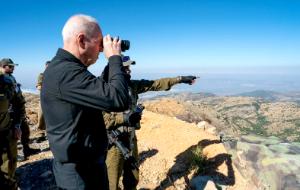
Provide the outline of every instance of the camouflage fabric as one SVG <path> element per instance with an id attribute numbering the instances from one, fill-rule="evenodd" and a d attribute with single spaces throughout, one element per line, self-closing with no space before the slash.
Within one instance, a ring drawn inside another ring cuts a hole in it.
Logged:
<path id="1" fill-rule="evenodd" d="M 45 130 L 46 128 L 44 117 L 41 107 L 41 105 L 39 102 L 38 117 L 38 129 L 41 130 Z M 39 90 L 41 90 L 42 86 L 43 77 L 43 73 L 40 73 L 38 77 L 37 84 L 36 83 L 36 88 Z M 40 134 L 43 135 L 45 134 Z"/>
<path id="2" fill-rule="evenodd" d="M 5 184 L 9 187 L 11 187 L 7 189 L 15 189 L 16 185 L 15 173 L 17 166 L 17 139 L 14 137 L 13 130 L 9 130 L 4 141 L 2 145 L 0 145 L 0 151 L 1 159 L 0 163 L 2 163 L 1 166 L 1 177 L 0 178 L 4 179 L 4 184 Z"/>
<path id="3" fill-rule="evenodd" d="M 8 75 L 11 79 L 13 82 L 13 86 L 14 84 L 17 99 L 16 102 L 16 106 L 14 111 L 17 111 L 20 115 L 22 120 L 23 119 L 27 116 L 26 115 L 25 104 L 26 102 L 21 90 L 21 85 L 18 83 L 17 82 L 14 76 L 12 75 Z"/>
<path id="4" fill-rule="evenodd" d="M 106 129 L 111 130 L 113 130 L 119 127 L 124 125 L 125 120 L 124 119 L 123 113 L 121 112 L 113 112 L 109 113 L 107 112 L 103 112 L 103 116 L 105 123 Z"/>
<path id="5" fill-rule="evenodd" d="M 36 88 L 39 90 L 41 90 L 43 78 L 43 73 L 40 73 L 37 80 Z"/>
<path id="6" fill-rule="evenodd" d="M 38 127 L 36 127 L 40 130 L 46 130 L 46 126 L 43 113 L 42 110 L 41 105 L 39 102 L 38 117 Z"/>
<path id="7" fill-rule="evenodd" d="M 130 164 L 124 162 L 123 156 L 118 148 L 113 145 L 108 151 L 107 157 L 106 161 L 109 181 L 109 186 L 110 190 L 117 190 L 120 177 L 123 171 L 123 183 L 124 189 L 135 189 L 138 183 L 138 179 L 133 176 L 130 168 Z M 157 91 L 168 90 L 174 85 L 179 83 L 179 78 L 178 77 L 174 78 L 165 78 L 157 80 L 130 80 L 130 86 L 129 91 L 131 98 L 130 106 L 128 107 L 131 109 L 125 112 L 128 112 L 135 109 L 138 101 L 138 94 L 143 93 L 149 91 Z M 123 112 L 113 113 L 108 113 L 104 112 L 103 115 L 107 130 L 113 130 L 121 126 L 127 125 L 123 116 Z M 138 160 L 138 154 L 137 139 L 134 130 L 131 134 L 127 134 L 126 139 L 122 140 L 123 144 L 132 151 L 132 155 Z M 139 129 L 140 125 L 139 123 L 135 127 Z"/>
<path id="8" fill-rule="evenodd" d="M 122 174 L 123 169 L 124 161 L 121 151 L 115 146 L 113 146 L 109 149 L 106 160 L 108 176 L 109 180 L 109 188 L 110 190 L 114 189 L 118 189 L 118 186 L 119 180 Z"/>
<path id="9" fill-rule="evenodd" d="M 7 76 L 1 73 L 0 74 L 0 122 L 0 131 L 6 130 L 9 128 L 10 120 L 10 116 L 8 110 L 10 106 L 10 102 L 12 99 L 14 95 L 14 89 L 13 84 L 10 78 L 6 77 Z"/>
<path id="10" fill-rule="evenodd" d="M 140 94 L 149 91 L 165 91 L 170 90 L 172 86 L 179 83 L 179 78 L 177 77 L 173 77 L 175 78 L 164 78 L 156 80 L 131 80 L 130 83 L 130 92 L 131 100 L 130 105 L 130 110 L 135 110 L 138 100 L 138 94 Z M 110 113 L 103 112 L 103 115 L 106 126 L 106 128 L 110 130 L 120 126 L 124 125 L 124 120 L 123 113 L 118 113 L 114 112 Z"/>
<path id="11" fill-rule="evenodd" d="M 13 126 L 19 122 L 20 122 L 20 115 L 17 113 L 13 114 L 13 119 L 9 112 L 10 108 L 14 109 L 17 104 L 17 97 L 15 92 L 15 88 L 11 79 L 11 78 L 1 73 L 0 74 L 0 167 L 0 188 L 3 189 L 8 189 L 8 190 L 17 188 L 16 181 L 14 177 L 17 161 L 17 140 L 14 136 L 14 130 Z"/>
<path id="12" fill-rule="evenodd" d="M 22 132 L 21 137 L 21 143 L 23 146 L 24 149 L 24 146 L 29 146 L 30 138 L 29 139 L 30 135 L 30 130 L 29 126 L 27 122 L 27 119 L 23 118 L 25 119 L 22 119 L 20 125 L 21 123 L 20 127 Z"/>

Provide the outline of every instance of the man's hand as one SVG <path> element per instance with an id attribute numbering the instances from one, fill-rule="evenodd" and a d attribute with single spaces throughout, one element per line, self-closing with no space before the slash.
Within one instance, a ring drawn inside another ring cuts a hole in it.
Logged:
<path id="1" fill-rule="evenodd" d="M 141 113 L 135 112 L 131 114 L 130 113 L 129 120 L 130 124 L 133 125 L 134 125 L 140 121 L 142 116 L 141 117 Z"/>
<path id="2" fill-rule="evenodd" d="M 131 124 L 131 126 L 136 124 L 140 121 L 142 116 L 141 117 L 141 113 L 135 112 L 131 112 L 129 113 L 124 113 L 125 122 L 127 122 L 130 126 Z"/>
<path id="3" fill-rule="evenodd" d="M 121 55 L 121 40 L 115 37 L 112 41 L 110 34 L 106 35 L 103 39 L 103 43 L 104 51 L 103 49 L 106 58 L 108 59 L 110 57 L 114 55 Z"/>
<path id="4" fill-rule="evenodd" d="M 195 76 L 180 76 L 179 78 L 179 82 L 182 83 L 183 83 L 191 85 L 194 83 L 195 83 L 195 79 L 198 77 Z"/>

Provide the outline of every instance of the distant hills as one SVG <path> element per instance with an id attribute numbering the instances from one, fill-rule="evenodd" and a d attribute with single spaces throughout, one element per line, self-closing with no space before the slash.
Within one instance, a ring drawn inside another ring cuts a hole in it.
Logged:
<path id="1" fill-rule="evenodd" d="M 233 96 L 251 97 L 260 98 L 267 101 L 288 101 L 300 103 L 300 92 L 291 92 L 281 93 L 273 91 L 261 90 L 254 90 L 256 91 L 247 92 L 234 95 Z"/>
<path id="2" fill-rule="evenodd" d="M 199 123 L 203 120 L 213 124 L 217 129 L 220 132 L 238 137 L 241 135 L 254 134 L 264 136 L 276 136 L 283 140 L 293 142 L 293 141 L 300 142 L 300 92 L 280 93 L 269 91 L 252 91 L 254 92 L 245 93 L 232 96 L 217 96 L 212 94 L 200 93 L 185 93 L 168 95 L 164 98 L 168 99 L 171 98 L 178 102 L 176 107 L 172 106 L 167 111 L 168 101 L 161 101 L 162 97 L 149 99 L 153 101 L 147 103 L 146 108 L 152 111 L 170 115 L 189 122 Z M 179 112 L 179 106 L 181 111 Z"/>
<path id="3" fill-rule="evenodd" d="M 168 97 L 178 99 L 185 101 L 195 101 L 210 97 L 252 97 L 265 102 L 295 102 L 299 104 L 300 104 L 300 91 L 288 92 L 284 93 L 266 90 L 257 90 L 253 91 L 247 92 L 226 96 L 219 96 L 213 93 L 201 92 L 196 93 L 192 92 L 171 93 L 171 92 L 166 93 L 156 92 L 150 96 L 145 96 L 141 95 L 142 99 L 147 100 L 152 100 L 159 99 L 164 97 Z"/>

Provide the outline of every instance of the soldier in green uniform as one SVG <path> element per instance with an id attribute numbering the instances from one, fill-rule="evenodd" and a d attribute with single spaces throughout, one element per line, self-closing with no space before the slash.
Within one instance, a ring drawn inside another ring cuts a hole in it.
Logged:
<path id="1" fill-rule="evenodd" d="M 135 130 L 140 128 L 140 121 L 141 117 L 139 117 L 135 114 L 134 110 L 136 110 L 138 98 L 138 94 L 143 93 L 149 91 L 166 91 L 170 89 L 173 85 L 181 83 L 192 84 L 195 82 L 196 76 L 182 76 L 171 78 L 164 78 L 156 80 L 130 80 L 130 72 L 131 74 L 130 65 L 135 65 L 135 61 L 130 60 L 129 56 L 123 56 L 123 65 L 125 70 L 128 75 L 129 83 L 129 91 L 131 98 L 130 106 L 128 107 L 131 109 L 125 112 L 111 113 L 103 113 L 106 126 L 108 131 L 117 129 L 123 132 L 120 138 L 122 142 L 131 152 L 132 156 L 134 156 L 136 161 L 138 158 L 138 153 L 137 140 Z M 123 185 L 125 190 L 131 190 L 136 189 L 138 182 L 138 174 L 134 174 L 131 167 L 130 163 L 126 163 L 119 149 L 115 146 L 111 146 L 108 151 L 106 162 L 107 166 L 109 182 L 109 186 L 110 190 L 116 190 L 120 187 L 117 186 L 123 171 Z M 105 78 L 105 73 L 101 75 Z"/>
<path id="2" fill-rule="evenodd" d="M 20 121 L 21 121 L 21 112 L 12 111 L 18 106 L 18 99 L 16 95 L 15 88 L 13 82 L 10 77 L 4 74 L 4 70 L 0 66 L 0 190 L 13 190 L 17 189 L 17 183 L 15 179 L 15 172 L 17 164 L 17 142 L 21 137 Z"/>
<path id="3" fill-rule="evenodd" d="M 12 60 L 8 58 L 5 58 L 0 61 L 0 65 L 3 69 L 5 74 L 12 80 L 15 88 L 17 99 L 18 99 L 17 104 L 14 111 L 20 112 L 21 116 L 21 128 L 22 132 L 21 141 L 23 148 L 24 159 L 22 160 L 26 160 L 28 156 L 40 152 L 40 150 L 38 149 L 33 149 L 29 147 L 29 142 L 30 130 L 28 124 L 26 120 L 25 99 L 22 93 L 20 86 L 20 84 L 18 83 L 13 75 L 14 67 L 18 65 L 19 64 L 15 64 Z"/>
<path id="4" fill-rule="evenodd" d="M 39 135 L 37 141 L 38 142 L 40 142 L 46 140 L 46 136 L 45 132 L 46 128 L 44 117 L 41 107 L 41 105 L 39 102 L 38 117 L 38 124 L 37 128 L 39 131 Z M 36 88 L 40 91 L 41 91 L 43 78 L 43 73 L 40 73 L 38 77 L 37 84 L 36 83 Z M 47 61 L 45 65 L 46 69 L 47 67 L 50 62 L 51 61 Z"/>

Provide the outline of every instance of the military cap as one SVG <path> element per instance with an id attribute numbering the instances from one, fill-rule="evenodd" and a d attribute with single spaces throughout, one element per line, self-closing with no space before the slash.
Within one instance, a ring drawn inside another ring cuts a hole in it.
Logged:
<path id="1" fill-rule="evenodd" d="M 123 66 L 128 66 L 137 64 L 136 63 L 136 62 L 132 60 L 131 61 L 129 56 L 127 56 L 121 55 L 123 63 Z"/>
<path id="2" fill-rule="evenodd" d="M 0 66 L 3 67 L 9 65 L 13 66 L 17 66 L 19 65 L 15 63 L 9 58 L 3 58 L 0 62 Z"/>

